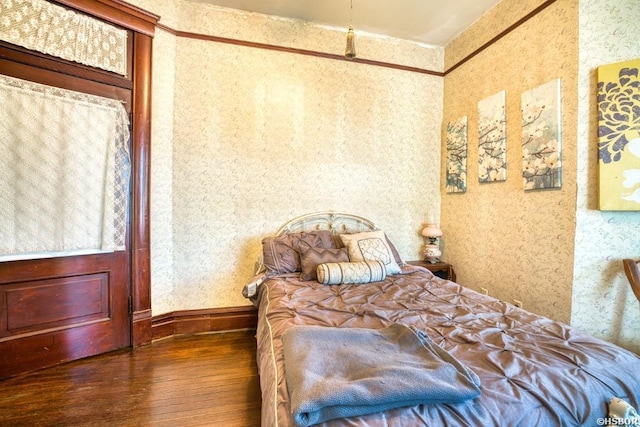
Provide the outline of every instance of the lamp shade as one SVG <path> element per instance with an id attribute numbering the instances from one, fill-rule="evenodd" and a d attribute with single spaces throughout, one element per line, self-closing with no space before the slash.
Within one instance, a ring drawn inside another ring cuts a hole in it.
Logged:
<path id="1" fill-rule="evenodd" d="M 434 238 L 441 237 L 443 234 L 442 230 L 439 228 L 437 224 L 426 224 L 428 225 L 424 228 L 423 228 L 421 232 L 422 236 L 426 237 L 430 237 Z"/>

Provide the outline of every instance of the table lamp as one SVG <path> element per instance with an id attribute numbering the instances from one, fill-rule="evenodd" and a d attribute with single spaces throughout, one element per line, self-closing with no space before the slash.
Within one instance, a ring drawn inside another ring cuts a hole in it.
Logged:
<path id="1" fill-rule="evenodd" d="M 426 227 L 422 229 L 421 234 L 428 239 L 428 244 L 425 245 L 424 255 L 426 261 L 431 263 L 435 263 L 440 261 L 440 257 L 442 253 L 439 248 L 439 244 L 438 239 L 444 234 L 437 224 L 433 223 L 428 223 Z"/>

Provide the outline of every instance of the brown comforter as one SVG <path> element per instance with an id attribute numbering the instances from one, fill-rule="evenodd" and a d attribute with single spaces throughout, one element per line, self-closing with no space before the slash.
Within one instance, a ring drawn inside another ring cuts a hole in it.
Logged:
<path id="1" fill-rule="evenodd" d="M 640 357 L 614 345 L 581 333 L 568 326 L 528 312 L 434 276 L 424 268 L 405 266 L 402 275 L 389 276 L 383 281 L 369 284 L 329 286 L 314 281 L 300 282 L 297 274 L 282 275 L 265 281 L 258 291 L 259 319 L 257 334 L 259 371 L 262 391 L 262 426 L 293 426 L 284 369 L 281 334 L 293 325 L 320 325 L 329 327 L 380 328 L 396 322 L 415 327 L 427 333 L 433 341 L 475 372 L 481 378 L 482 394 L 472 401 L 456 404 L 417 405 L 364 416 L 325 422 L 323 426 L 534 426 L 598 426 L 607 413 L 607 403 L 613 397 L 620 397 L 636 407 L 640 402 Z"/>

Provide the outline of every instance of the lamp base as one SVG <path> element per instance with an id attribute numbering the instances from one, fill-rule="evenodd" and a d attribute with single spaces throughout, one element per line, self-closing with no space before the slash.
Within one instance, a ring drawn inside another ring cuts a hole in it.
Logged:
<path id="1" fill-rule="evenodd" d="M 425 257 L 425 261 L 431 263 L 435 263 L 440 262 L 440 258 L 442 254 L 442 253 L 439 248 L 438 245 L 433 244 L 429 244 L 425 246 L 424 257 Z"/>

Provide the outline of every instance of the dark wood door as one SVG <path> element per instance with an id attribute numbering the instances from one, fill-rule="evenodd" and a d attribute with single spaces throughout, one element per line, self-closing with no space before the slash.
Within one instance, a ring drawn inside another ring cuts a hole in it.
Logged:
<path id="1" fill-rule="evenodd" d="M 131 341 L 129 305 L 130 295 L 128 251 L 110 253 L 35 260 L 16 261 L 0 263 L 0 379 L 36 369 L 129 346 Z"/>
<path id="2" fill-rule="evenodd" d="M 0 379 L 67 361 L 130 346 L 139 346 L 151 343 L 150 253 L 149 222 L 149 172 L 151 117 L 151 64 L 152 40 L 158 16 L 118 0 L 53 0 L 58 4 L 127 30 L 127 75 L 123 76 L 53 57 L 0 41 L 0 73 L 34 82 L 121 100 L 131 118 L 131 190 L 127 250 L 120 252 L 69 257 L 0 262 Z"/>

